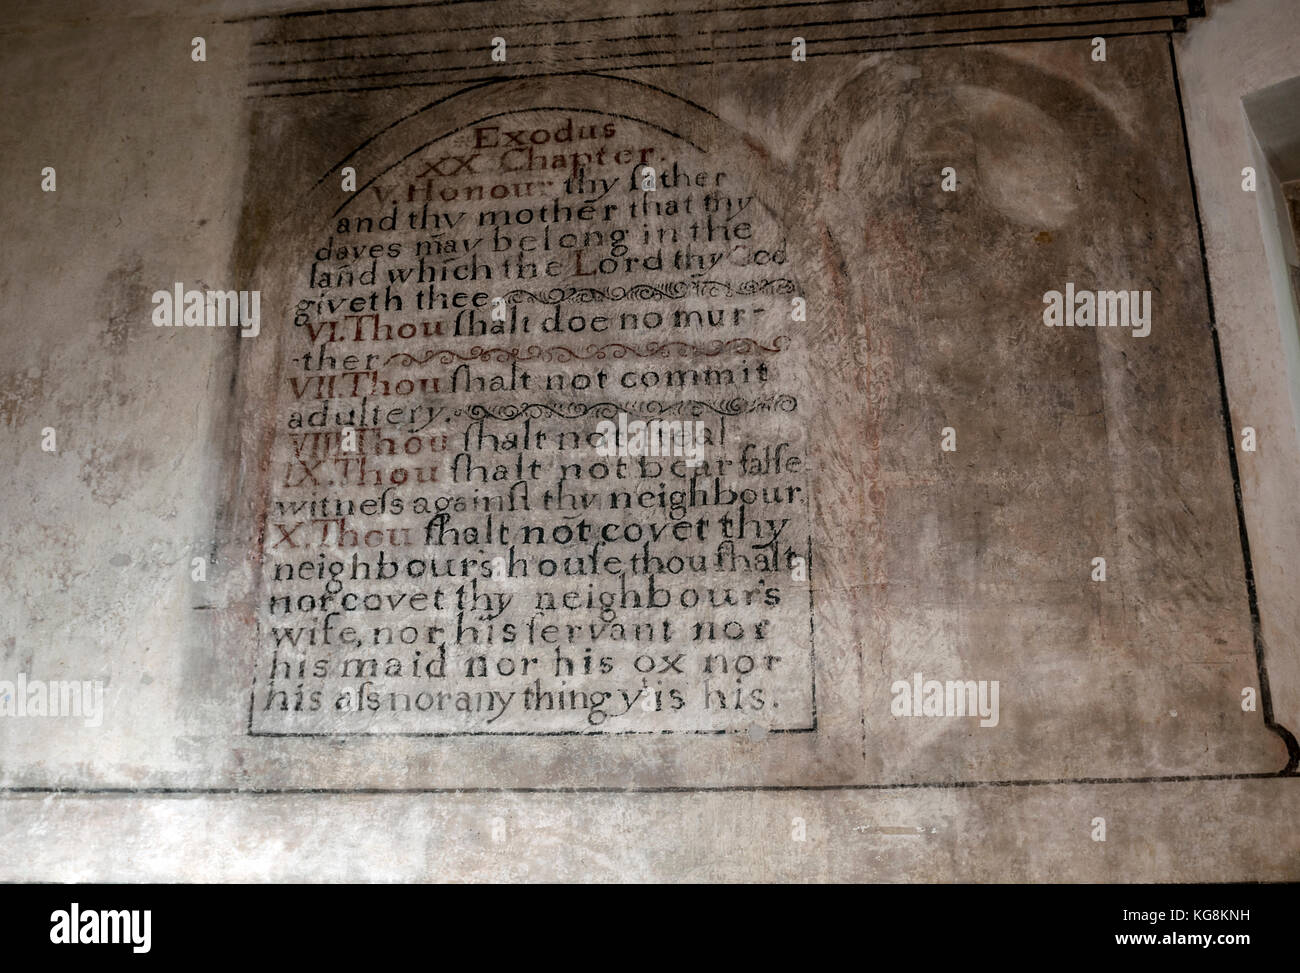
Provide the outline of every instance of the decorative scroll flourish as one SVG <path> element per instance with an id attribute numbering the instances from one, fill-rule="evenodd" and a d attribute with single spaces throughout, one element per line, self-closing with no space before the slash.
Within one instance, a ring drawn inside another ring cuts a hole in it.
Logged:
<path id="1" fill-rule="evenodd" d="M 479 404 L 471 404 L 451 412 L 451 416 L 466 416 L 473 420 L 493 419 L 502 420 L 514 420 L 520 418 L 541 418 L 549 415 L 567 419 L 581 418 L 589 415 L 601 418 L 614 418 L 621 412 L 655 417 L 670 414 L 698 416 L 711 412 L 724 417 L 756 412 L 774 412 L 793 413 L 797 408 L 797 397 L 789 395 L 776 395 L 762 398 L 748 399 L 741 397 L 715 402 L 692 400 L 669 402 L 658 400 L 619 403 L 607 402 L 590 403 L 572 402 L 503 404 L 490 406 Z"/>
<path id="2" fill-rule="evenodd" d="M 523 289 L 516 289 L 505 295 L 506 304 L 567 302 L 576 303 L 590 303 L 599 301 L 648 300 L 662 299 L 677 300 L 690 296 L 707 297 L 766 294 L 782 295 L 798 293 L 798 288 L 793 280 L 786 278 L 746 280 L 735 284 L 711 280 L 678 280 L 656 285 L 644 282 L 626 286 L 603 288 L 568 286 L 558 286 L 539 294 Z"/>
<path id="3" fill-rule="evenodd" d="M 743 354 L 780 352 L 789 344 L 789 337 L 782 335 L 774 338 L 770 347 L 751 338 L 717 339 L 701 344 L 679 341 L 648 342 L 641 348 L 617 342 L 600 345 L 591 345 L 580 351 L 561 345 L 542 348 L 538 345 L 516 348 L 473 346 L 465 355 L 451 349 L 430 349 L 419 357 L 404 351 L 390 355 L 384 364 L 421 365 L 435 360 L 441 364 L 451 364 L 457 361 L 493 361 L 501 363 L 536 361 L 561 363 L 577 360 L 592 360 L 619 359 L 631 356 L 642 358 L 669 358 L 675 352 L 680 357 L 692 356 L 713 357 L 724 353 Z"/>

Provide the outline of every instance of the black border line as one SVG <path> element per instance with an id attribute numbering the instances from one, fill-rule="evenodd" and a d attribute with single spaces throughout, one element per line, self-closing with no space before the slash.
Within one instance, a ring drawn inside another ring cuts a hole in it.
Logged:
<path id="1" fill-rule="evenodd" d="M 1067 784 L 1186 782 L 1214 780 L 1269 779 L 1295 777 L 1300 761 L 1300 745 L 1293 734 L 1274 719 L 1264 651 L 1264 646 L 1228 398 L 1217 327 L 1207 252 L 1172 31 L 1155 31 L 1113 36 L 1132 36 L 1161 33 L 1166 36 L 1172 74 L 1174 98 L 1178 108 L 1190 192 L 1196 222 L 1210 328 L 1213 345 L 1237 515 L 1260 692 L 1260 707 L 1265 727 L 1282 738 L 1290 758 L 1285 767 L 1276 772 L 1264 773 L 1116 778 L 1068 778 L 990 781 L 956 781 L 904 784 L 761 785 L 649 789 L 635 788 L 450 788 L 412 789 L 410 793 L 682 793 L 742 791 L 869 790 L 920 788 L 954 788 Z M 413 733 L 383 734 L 379 736 L 430 736 L 565 735 L 606 736 L 610 734 L 567 731 L 555 733 L 500 734 L 478 733 Z M 257 736 L 309 736 L 353 739 L 371 734 L 249 734 Z M 319 789 L 303 790 L 288 789 L 283 793 L 368 793 L 372 791 Z M 734 731 L 692 731 L 692 735 L 725 735 Z M 663 731 L 642 731 L 615 735 L 663 735 Z M 374 793 L 407 793 L 403 790 L 377 788 Z M 283 791 L 258 789 L 255 793 L 279 793 Z M 808 732 L 800 729 L 786 729 L 773 732 Z M 814 696 L 813 730 L 817 726 Z M 1015 40 L 1021 43 L 1032 43 L 1036 40 Z M 970 44 L 933 46 L 979 46 Z M 234 793 L 251 793 L 236 788 Z"/>
<path id="2" fill-rule="evenodd" d="M 1122 777 L 1051 778 L 962 781 L 785 785 L 722 785 L 643 787 L 627 786 L 493 787 L 488 786 L 375 788 L 287 787 L 263 788 L 220 787 L 200 788 L 158 787 L 125 788 L 111 787 L 34 787 L 16 786 L 0 788 L 0 796 L 49 795 L 122 797 L 157 796 L 197 797 L 212 796 L 338 796 L 349 795 L 384 796 L 507 794 L 663 794 L 878 791 L 891 790 L 948 790 L 1016 787 L 1190 783 L 1225 781 L 1300 779 L 1300 775 L 1264 772 L 1259 773 Z"/>
<path id="3" fill-rule="evenodd" d="M 556 795 L 574 794 L 647 795 L 688 794 L 862 792 L 894 790 L 946 790 L 1083 785 L 1113 785 L 1299 779 L 1300 747 L 1292 733 L 1273 719 L 1254 580 L 1223 367 L 1214 308 L 1208 260 L 1172 34 L 1165 32 L 1184 142 L 1185 157 L 1200 245 L 1210 328 L 1213 341 L 1244 562 L 1246 585 L 1254 632 L 1257 669 L 1260 679 L 1261 705 L 1266 727 L 1282 737 L 1291 756 L 1287 766 L 1277 772 L 1189 775 L 1152 775 L 1132 777 L 1073 777 L 963 781 L 781 785 L 723 785 L 643 787 L 576 786 L 562 787 L 404 787 L 400 788 L 252 787 L 114 787 L 2 786 L 0 794 L 5 797 L 66 795 L 70 797 L 187 797 L 382 796 L 521 794 Z M 347 741 L 366 739 L 367 735 L 352 735 Z M 1203 15 L 1203 8 L 1191 15 Z"/>

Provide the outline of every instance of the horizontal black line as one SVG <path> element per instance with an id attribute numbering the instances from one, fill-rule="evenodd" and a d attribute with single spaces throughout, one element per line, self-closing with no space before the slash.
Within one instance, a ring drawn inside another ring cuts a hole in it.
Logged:
<path id="1" fill-rule="evenodd" d="M 1036 6 L 993 8 L 960 11 L 940 12 L 928 15 L 914 14 L 820 21 L 806 21 L 801 24 L 781 25 L 774 27 L 757 25 L 711 31 L 720 34 L 758 31 L 770 29 L 788 29 L 798 27 L 829 26 L 844 24 L 913 19 L 936 19 L 940 17 L 979 16 L 991 14 L 1031 12 L 1044 9 L 1054 12 L 1074 8 L 1115 5 L 1109 0 L 1081 0 L 1081 2 L 1056 5 L 1049 7 Z M 1062 21 L 1063 24 L 1078 23 L 1114 23 L 1176 16 L 1172 14 L 1153 13 L 1143 17 L 1107 18 L 1102 21 Z M 1145 3 L 1169 4 L 1178 0 L 1120 0 L 1121 5 L 1135 6 Z M 1044 20 L 1029 22 L 1020 26 L 1049 25 L 1053 21 Z M 971 28 L 974 29 L 1004 29 L 1000 27 Z M 933 32 L 922 29 L 916 33 L 928 33 Z"/>
<path id="2" fill-rule="evenodd" d="M 786 785 L 734 785 L 638 787 L 583 786 L 563 787 L 499 787 L 309 788 L 251 788 L 229 787 L 191 788 L 150 787 L 138 788 L 90 787 L 83 788 L 37 787 L 0 787 L 2 796 L 44 795 L 126 797 L 147 796 L 236 796 L 349 795 L 392 796 L 437 794 L 456 795 L 493 794 L 653 794 L 835 792 L 943 789 L 953 790 L 1014 787 L 1118 785 L 1260 780 L 1297 780 L 1300 776 L 1281 773 L 1245 773 L 1237 774 L 1175 775 L 1127 777 L 1096 777 L 887 783 Z"/>
<path id="3" fill-rule="evenodd" d="M 331 61 L 426 56 L 480 50 L 490 50 L 490 45 L 479 48 L 444 48 L 410 51 L 402 51 L 382 54 L 366 53 L 349 54 L 318 57 L 251 62 L 252 67 L 326 62 Z M 635 35 L 617 38 L 590 38 L 578 40 L 562 40 L 540 43 L 514 43 L 510 45 L 511 49 L 544 48 L 606 42 L 618 42 L 653 39 L 673 38 L 681 36 L 675 32 L 667 33 Z"/>
<path id="4" fill-rule="evenodd" d="M 425 56 L 444 54 L 464 53 L 467 49 L 461 48 L 434 48 L 434 49 L 376 54 L 352 54 L 305 58 L 272 60 L 251 62 L 251 67 L 275 66 L 324 62 L 333 61 Z M 518 44 L 513 47 L 530 47 L 543 45 L 522 45 Z M 470 49 L 477 50 L 481 48 Z"/>
<path id="5" fill-rule="evenodd" d="M 254 46 L 261 46 L 432 34 L 441 34 L 472 31 L 499 31 L 538 27 L 567 27 L 579 24 L 631 20 L 642 18 L 686 16 L 785 8 L 854 2 L 859 0 L 815 0 L 808 3 L 792 3 L 724 8 L 712 10 L 680 11 L 581 18 L 570 20 L 525 22 L 514 24 L 485 24 L 442 28 L 434 30 L 405 30 L 255 41 Z M 1008 13 L 1045 10 L 1054 11 L 1079 7 L 1106 7 L 1177 2 L 1177 0 L 1075 0 L 1069 3 L 1028 5 L 1021 7 L 979 8 L 973 10 L 891 15 L 868 18 L 846 18 L 847 22 L 859 21 L 923 19 L 929 17 L 952 16 L 966 16 L 987 13 Z"/>
<path id="6" fill-rule="evenodd" d="M 498 0 L 421 0 L 413 2 L 319 9 L 302 11 L 296 10 L 265 14 L 249 15 L 225 20 L 224 23 L 230 24 L 255 21 L 350 14 L 418 8 L 433 8 L 471 3 L 492 3 Z"/>
<path id="7" fill-rule="evenodd" d="M 249 731 L 246 736 L 260 738 L 326 738 L 336 740 L 351 740 L 361 738 L 437 738 L 460 737 L 571 737 L 603 738 L 631 736 L 675 736 L 679 737 L 735 735 L 746 734 L 748 730 L 732 729 L 681 730 L 662 729 L 656 730 L 588 731 L 574 730 L 540 731 L 403 731 L 381 732 L 349 731 L 344 732 L 270 731 Z M 775 728 L 767 729 L 766 733 L 781 734 L 814 733 L 818 728 L 815 724 L 807 727 Z"/>
<path id="8" fill-rule="evenodd" d="M 505 82 L 585 74 L 590 72 L 571 71 L 567 72 L 544 72 L 514 75 L 481 76 L 476 78 L 458 78 L 444 81 L 402 82 L 392 84 L 300 91 L 251 93 L 246 98 L 269 98 L 300 97 L 316 95 L 359 93 L 415 87 L 439 86 L 480 81 Z M 1086 34 L 1076 34 L 1051 37 L 1015 38 L 979 41 L 962 41 L 917 45 L 900 45 L 859 50 L 810 53 L 810 57 L 833 57 L 858 56 L 875 53 L 1015 43 L 1022 44 L 1078 40 Z M 788 54 L 762 57 L 747 57 L 722 61 L 711 60 L 616 66 L 601 66 L 600 71 L 614 71 L 703 66 L 790 59 Z M 1105 33 L 1097 36 L 1114 37 L 1164 35 L 1171 33 L 1170 28 L 1160 30 Z"/>

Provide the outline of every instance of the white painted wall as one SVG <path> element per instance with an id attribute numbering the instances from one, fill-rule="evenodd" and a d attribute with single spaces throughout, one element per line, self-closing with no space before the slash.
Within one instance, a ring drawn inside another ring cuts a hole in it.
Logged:
<path id="1" fill-rule="evenodd" d="M 1244 503 L 1277 720 L 1292 729 L 1300 723 L 1300 426 L 1294 404 L 1287 343 L 1294 345 L 1295 334 L 1286 292 L 1274 286 L 1261 206 L 1271 204 L 1265 179 L 1256 195 L 1241 190 L 1241 167 L 1258 164 L 1242 99 L 1251 93 L 1300 75 L 1300 6 L 1291 0 L 1223 0 L 1211 4 L 1207 19 L 1190 21 L 1188 34 L 1175 39 L 1193 163 L 1198 188 L 1233 426 L 1254 425 L 1262 442 L 1256 454 L 1238 452 Z"/>

